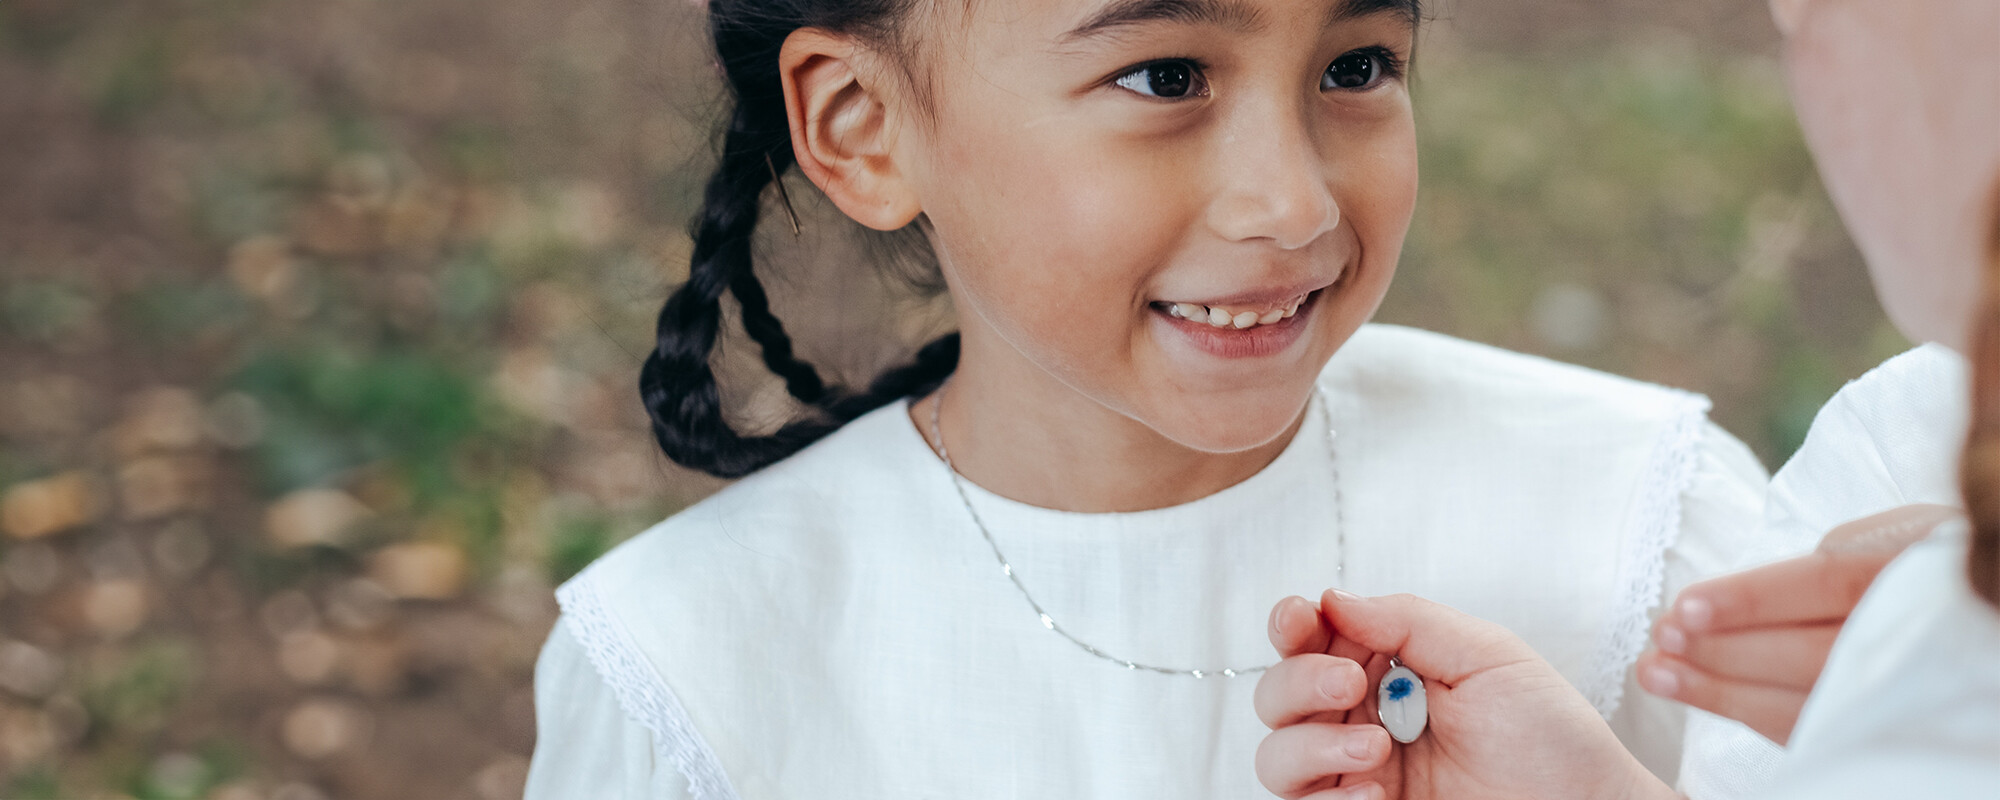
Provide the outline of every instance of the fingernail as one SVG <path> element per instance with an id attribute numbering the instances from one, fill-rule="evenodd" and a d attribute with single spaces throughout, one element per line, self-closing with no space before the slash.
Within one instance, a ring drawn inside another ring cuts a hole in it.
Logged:
<path id="1" fill-rule="evenodd" d="M 1361 596 L 1339 589 L 1332 589 L 1328 592 L 1338 600 L 1342 602 L 1358 602 L 1364 600 Z"/>
<path id="2" fill-rule="evenodd" d="M 1639 676 L 1642 687 L 1653 694 L 1665 697 L 1673 697 L 1680 691 L 1680 677 L 1668 668 L 1657 666 L 1652 666 L 1642 670 Z"/>
<path id="3" fill-rule="evenodd" d="M 1366 733 L 1351 735 L 1344 746 L 1344 751 L 1348 756 L 1359 759 L 1364 759 L 1370 756 L 1374 747 L 1374 736 Z"/>
<path id="4" fill-rule="evenodd" d="M 1685 653 L 1687 642 L 1686 634 L 1679 627 L 1669 624 L 1660 627 L 1655 638 L 1661 650 L 1674 655 L 1681 655 Z"/>
<path id="5" fill-rule="evenodd" d="M 1713 619 L 1714 611 L 1712 604 L 1708 601 L 1699 597 L 1689 597 L 1681 599 L 1677 608 L 1681 621 L 1689 630 L 1698 632 L 1706 629 Z"/>

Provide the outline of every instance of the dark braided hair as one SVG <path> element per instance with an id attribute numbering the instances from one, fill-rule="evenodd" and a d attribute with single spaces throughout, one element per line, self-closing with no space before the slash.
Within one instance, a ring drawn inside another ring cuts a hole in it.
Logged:
<path id="1" fill-rule="evenodd" d="M 1961 460 L 1961 486 L 1971 527 L 1968 560 L 1968 578 L 1976 594 L 2000 610 L 2000 185 L 1996 185 L 1993 206 L 1996 216 L 1992 224 L 1987 259 L 1981 282 L 1981 295 L 1967 354 L 1971 362 L 1971 421 L 1967 444 Z"/>
<path id="2" fill-rule="evenodd" d="M 723 137 L 720 163 L 706 185 L 702 207 L 692 224 L 693 248 L 688 280 L 669 297 L 657 319 L 655 347 L 642 366 L 638 387 L 660 449 L 676 463 L 726 478 L 740 477 L 791 455 L 865 413 L 901 398 L 933 391 L 956 367 L 959 349 L 956 332 L 923 346 L 913 363 L 886 371 L 860 393 L 828 385 L 812 365 L 796 357 L 783 324 L 772 312 L 764 288 L 753 268 L 752 243 L 764 192 L 774 179 L 795 164 L 777 59 L 784 40 L 796 29 L 811 27 L 858 36 L 889 47 L 897 44 L 898 24 L 915 0 L 711 0 L 708 8 L 712 40 L 734 103 Z M 710 361 L 719 334 L 724 291 L 736 298 L 744 332 L 759 345 L 766 368 L 783 379 L 789 394 L 807 406 L 806 413 L 767 435 L 746 435 L 734 429 L 724 417 L 719 388 Z"/>

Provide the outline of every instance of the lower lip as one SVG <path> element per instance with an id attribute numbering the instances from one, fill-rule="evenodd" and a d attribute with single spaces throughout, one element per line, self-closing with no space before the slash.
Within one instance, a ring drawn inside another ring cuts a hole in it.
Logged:
<path id="1" fill-rule="evenodd" d="M 1265 357 L 1281 353 L 1302 337 L 1307 328 L 1306 322 L 1316 308 L 1317 302 L 1326 289 L 1311 292 L 1293 316 L 1268 325 L 1258 325 L 1246 329 L 1224 328 L 1173 316 L 1166 310 L 1155 307 L 1151 311 L 1167 324 L 1185 336 L 1187 340 L 1199 350 L 1221 358 L 1242 359 Z"/>

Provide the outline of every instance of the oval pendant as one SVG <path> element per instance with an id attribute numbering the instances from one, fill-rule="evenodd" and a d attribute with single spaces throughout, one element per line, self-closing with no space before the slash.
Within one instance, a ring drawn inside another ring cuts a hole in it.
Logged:
<path id="1" fill-rule="evenodd" d="M 1378 689 L 1378 719 L 1396 741 L 1405 744 L 1413 742 L 1422 734 L 1427 725 L 1427 701 L 1422 678 L 1392 657 L 1390 670 L 1383 676 Z"/>

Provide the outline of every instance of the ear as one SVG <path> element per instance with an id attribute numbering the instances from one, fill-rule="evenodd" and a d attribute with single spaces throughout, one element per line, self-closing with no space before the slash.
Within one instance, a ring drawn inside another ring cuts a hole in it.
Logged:
<path id="1" fill-rule="evenodd" d="M 846 216 L 877 230 L 895 230 L 910 224 L 921 210 L 914 188 L 904 177 L 892 155 L 896 119 L 892 112 L 892 100 L 868 79 L 873 52 L 851 38 L 805 27 L 790 34 L 779 52 L 780 71 L 793 149 L 801 170 Z"/>

